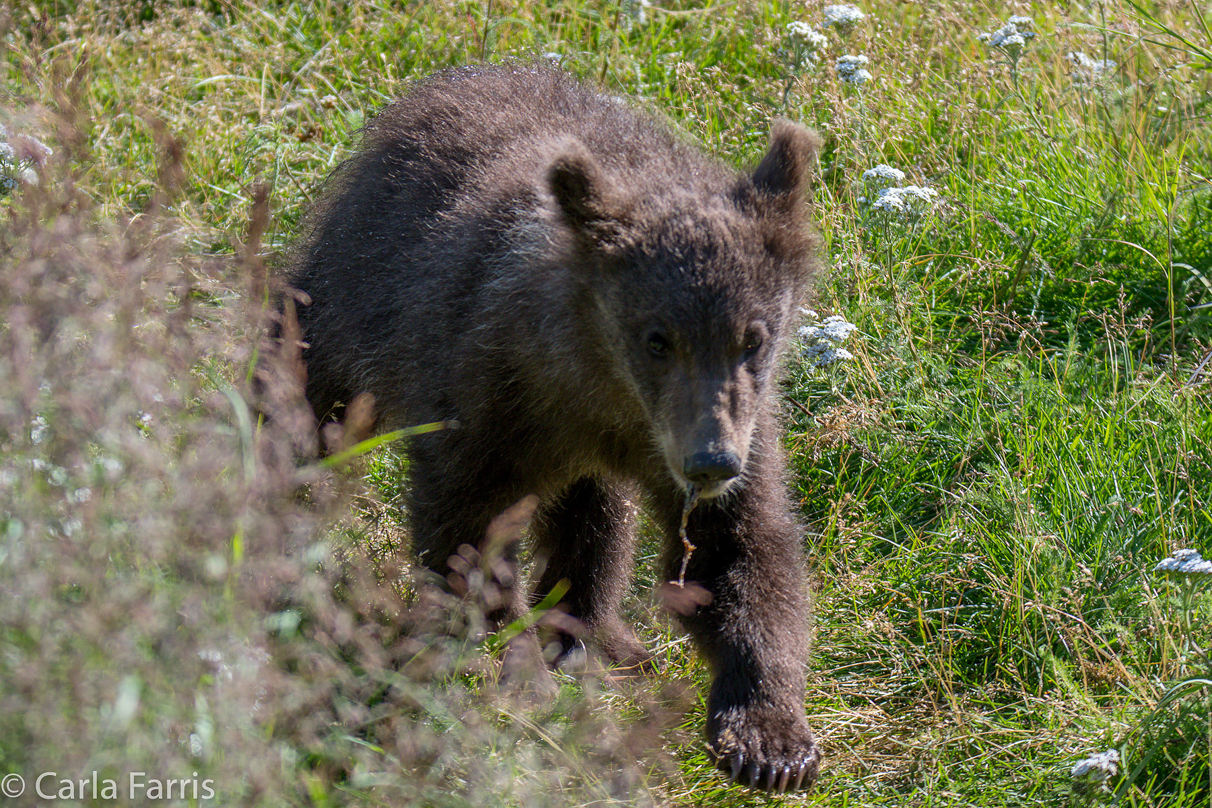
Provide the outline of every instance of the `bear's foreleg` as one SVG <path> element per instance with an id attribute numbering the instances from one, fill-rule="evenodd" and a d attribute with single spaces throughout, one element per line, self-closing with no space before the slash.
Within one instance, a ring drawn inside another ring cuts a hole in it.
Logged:
<path id="1" fill-rule="evenodd" d="M 709 749 L 720 767 L 738 781 L 769 790 L 782 791 L 808 787 L 816 780 L 821 755 L 805 717 L 804 702 L 810 614 L 800 527 L 791 512 L 785 490 L 783 461 L 772 423 L 758 429 L 742 479 L 727 494 L 699 504 L 690 514 L 686 536 L 695 547 L 686 569 L 685 586 L 707 589 L 711 601 L 683 613 L 681 619 L 713 669 L 714 679 L 708 699 L 707 736 Z M 657 500 L 668 536 L 667 577 L 676 582 L 686 552 L 678 535 L 685 498 L 673 492 Z"/>

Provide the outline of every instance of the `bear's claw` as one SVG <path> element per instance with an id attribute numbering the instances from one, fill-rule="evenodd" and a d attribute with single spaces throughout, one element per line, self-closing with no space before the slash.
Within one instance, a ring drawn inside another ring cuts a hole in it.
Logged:
<path id="1" fill-rule="evenodd" d="M 720 733 L 708 746 L 708 750 L 716 765 L 727 774 L 732 782 L 773 793 L 787 793 L 811 787 L 817 778 L 821 755 L 813 737 L 805 726 L 801 732 L 775 733 L 764 738 L 744 721 L 735 721 L 741 714 L 734 711 L 729 717 L 731 726 Z M 781 737 L 782 742 L 771 743 L 770 737 Z M 740 742 L 747 736 L 750 743 Z"/>
<path id="2" fill-rule="evenodd" d="M 778 763 L 763 767 L 756 763 L 745 766 L 743 755 L 736 755 L 728 765 L 731 771 L 731 780 L 738 785 L 744 785 L 775 793 L 788 793 L 802 789 L 806 779 L 810 788 L 815 778 L 817 757 L 810 760 L 801 760 L 799 764 L 789 763 L 779 769 Z M 807 776 L 813 772 L 813 778 Z"/>
<path id="3" fill-rule="evenodd" d="M 808 758 L 779 767 L 777 763 L 762 766 L 755 762 L 745 765 L 744 754 L 729 756 L 726 765 L 732 782 L 775 793 L 790 793 L 804 788 L 807 779 L 809 788 L 815 779 L 818 757 Z M 720 761 L 722 769 L 726 762 Z"/>

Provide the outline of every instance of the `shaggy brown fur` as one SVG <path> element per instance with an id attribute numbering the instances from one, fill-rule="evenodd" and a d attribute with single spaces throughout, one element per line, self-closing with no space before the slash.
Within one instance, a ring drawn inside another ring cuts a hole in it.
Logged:
<path id="1" fill-rule="evenodd" d="M 668 576 L 676 579 L 683 552 L 677 529 L 692 484 L 704 498 L 688 521 L 694 551 L 685 580 L 711 593 L 681 618 L 714 670 L 707 725 L 709 748 L 734 779 L 779 790 L 812 784 L 821 758 L 803 712 L 809 607 L 803 572 L 802 532 L 787 501 L 775 405 L 780 354 L 815 266 L 815 240 L 805 223 L 805 191 L 817 144 L 814 134 L 789 122 L 775 123 L 769 150 L 752 174 L 736 174 L 621 102 L 584 88 L 559 71 L 530 67 L 477 67 L 441 73 L 421 83 L 368 124 L 360 150 L 334 174 L 298 252 L 289 281 L 311 299 L 300 311 L 309 400 L 322 418 L 363 392 L 373 394 L 382 427 L 455 419 L 460 426 L 418 438 L 410 446 L 411 524 L 418 560 L 443 576 L 461 544 L 478 545 L 493 517 L 529 494 L 540 498 L 532 532 L 540 564 L 539 595 L 565 579 L 572 584 L 563 604 L 611 659 L 626 665 L 648 657 L 618 613 L 632 570 L 635 501 L 642 497 L 668 535 Z"/>

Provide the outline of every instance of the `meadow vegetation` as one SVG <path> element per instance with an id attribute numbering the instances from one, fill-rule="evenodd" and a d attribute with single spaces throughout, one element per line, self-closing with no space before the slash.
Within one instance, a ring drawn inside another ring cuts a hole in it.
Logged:
<path id="1" fill-rule="evenodd" d="M 861 20 L 815 1 L 514 2 L 44 0 L 0 6 L 0 117 L 10 149 L 0 153 L 0 773 L 35 779 L 126 778 L 129 772 L 213 782 L 216 798 L 177 804 L 322 805 L 1207 805 L 1212 798 L 1212 565 L 1160 562 L 1183 548 L 1212 553 L 1212 33 L 1198 3 L 1114 1 L 1047 5 L 865 0 Z M 784 394 L 793 486 L 806 524 L 816 611 L 807 711 L 827 758 L 815 792 L 771 799 L 729 785 L 712 769 L 698 736 L 706 671 L 658 607 L 652 563 L 643 564 L 632 613 L 658 657 L 659 675 L 618 682 L 594 670 L 562 675 L 560 696 L 537 706 L 501 695 L 493 679 L 500 639 L 483 626 L 494 582 L 475 580 L 466 599 L 417 589 L 408 570 L 400 494 L 407 485 L 406 441 L 368 447 L 355 424 L 317 436 L 298 389 L 298 357 L 262 344 L 275 268 L 328 172 L 351 150 L 361 124 L 420 75 L 452 64 L 547 59 L 671 120 L 706 149 L 740 166 L 761 155 L 773 116 L 805 122 L 826 137 L 813 203 L 829 266 L 812 308 L 856 327 L 793 358 Z M 316 460 L 318 441 L 350 453 Z"/>

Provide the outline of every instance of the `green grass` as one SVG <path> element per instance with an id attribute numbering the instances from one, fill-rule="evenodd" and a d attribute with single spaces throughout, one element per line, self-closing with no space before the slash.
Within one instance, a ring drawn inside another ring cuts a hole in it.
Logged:
<path id="1" fill-rule="evenodd" d="M 629 2 L 218 2 L 129 4 L 63 0 L 1 10 L 0 122 L 54 147 L 40 182 L 0 200 L 0 452 L 0 773 L 145 771 L 214 777 L 223 804 L 660 805 L 1207 805 L 1212 797 L 1208 597 L 1197 581 L 1188 587 L 1152 572 L 1156 562 L 1183 546 L 1212 553 L 1212 362 L 1212 276 L 1209 29 L 1192 3 L 1031 9 L 1036 34 L 1016 67 L 976 39 L 1022 9 L 985 4 L 864 2 L 867 18 L 814 69 L 790 71 L 782 51 L 788 21 L 821 22 L 821 3 L 659 3 L 636 22 Z M 479 603 L 420 603 L 405 568 L 400 507 L 408 463 L 398 444 L 383 446 L 339 472 L 295 466 L 290 446 L 308 443 L 305 415 L 284 385 L 278 419 L 259 428 L 245 403 L 261 313 L 256 277 L 297 235 L 301 216 L 366 119 L 419 76 L 445 66 L 543 55 L 676 123 L 711 152 L 740 165 L 760 155 L 773 116 L 804 121 L 826 136 L 814 206 L 830 265 L 813 308 L 855 322 L 851 360 L 824 369 L 793 362 L 784 390 L 794 487 L 806 522 L 817 611 L 807 710 L 828 762 L 815 793 L 774 799 L 724 785 L 701 749 L 703 667 L 655 603 L 651 542 L 638 575 L 633 615 L 658 655 L 661 673 L 635 683 L 565 676 L 559 698 L 536 707 L 498 696 Z M 936 212 L 911 226 L 885 222 L 868 209 L 861 172 L 883 162 L 941 194 Z M 1073 794 L 1068 773 L 1086 755 L 1112 747 L 1124 756 L 1110 793 Z M 839 83 L 831 62 L 845 52 L 867 54 L 873 79 L 860 90 Z M 1079 50 L 1117 65 L 1102 82 L 1079 82 L 1067 54 Z M 267 217 L 253 212 L 256 182 L 271 183 Z"/>

